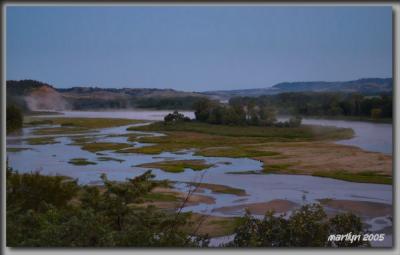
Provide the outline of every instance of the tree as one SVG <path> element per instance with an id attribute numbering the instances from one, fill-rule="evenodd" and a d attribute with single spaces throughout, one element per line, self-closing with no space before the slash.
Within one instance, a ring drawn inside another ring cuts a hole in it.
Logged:
<path id="1" fill-rule="evenodd" d="M 164 122 L 167 123 L 173 123 L 183 121 L 190 121 L 190 118 L 186 117 L 182 114 L 177 111 L 173 111 L 175 112 L 169 114 L 164 117 Z"/>
<path id="2" fill-rule="evenodd" d="M 205 122 L 208 120 L 210 113 L 212 109 L 215 104 L 214 102 L 206 98 L 202 98 L 193 104 L 193 107 L 195 111 L 195 116 L 196 120 Z"/>
<path id="3" fill-rule="evenodd" d="M 185 213 L 166 212 L 151 206 L 143 206 L 139 204 L 145 197 L 150 192 L 157 186 L 166 184 L 154 180 L 154 175 L 149 171 L 125 182 L 115 182 L 108 180 L 106 176 L 102 175 L 103 186 L 78 186 L 76 181 L 60 176 L 44 176 L 37 173 L 20 174 L 7 167 L 7 185 L 6 189 L 7 197 L 7 246 L 16 247 L 94 247 L 98 246 L 107 247 L 125 247 L 129 246 L 150 247 L 197 247 L 209 244 L 207 237 L 198 235 L 194 236 L 183 229 L 188 223 L 189 214 Z"/>
<path id="4" fill-rule="evenodd" d="M 356 216 L 350 213 L 337 215 L 331 219 L 328 218 L 321 205 L 316 204 L 302 206 L 300 209 L 295 210 L 288 219 L 285 215 L 274 216 L 274 212 L 270 211 L 266 213 L 263 219 L 254 218 L 247 212 L 245 216 L 241 218 L 239 226 L 235 230 L 235 237 L 233 241 L 227 244 L 227 246 L 234 247 L 328 247 L 337 246 L 341 247 L 358 246 L 369 246 L 369 242 L 365 242 L 361 241 L 352 243 L 344 240 L 339 242 L 327 240 L 330 234 L 341 234 L 351 232 L 355 234 L 363 234 L 361 220 Z"/>
<path id="5" fill-rule="evenodd" d="M 11 132 L 18 129 L 22 128 L 23 121 L 23 117 L 22 113 L 20 109 L 13 105 L 11 105 L 6 108 L 6 129 L 7 133 Z"/>
<path id="6" fill-rule="evenodd" d="M 289 127 L 298 127 L 300 126 L 302 122 L 302 118 L 299 116 L 293 116 L 295 117 L 291 117 L 288 121 Z"/>
<path id="7" fill-rule="evenodd" d="M 270 107 L 262 107 L 259 114 L 260 116 L 260 124 L 266 126 L 270 126 L 274 123 L 276 122 L 276 111 L 274 108 Z"/>

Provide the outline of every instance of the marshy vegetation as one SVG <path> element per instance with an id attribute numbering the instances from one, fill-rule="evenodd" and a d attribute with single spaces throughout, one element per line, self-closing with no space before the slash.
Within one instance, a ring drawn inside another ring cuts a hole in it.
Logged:
<path id="1" fill-rule="evenodd" d="M 156 168 L 168 172 L 174 173 L 178 173 L 182 172 L 186 169 L 191 169 L 195 171 L 200 171 L 209 168 L 213 166 L 212 164 L 207 164 L 205 160 L 165 160 L 167 161 L 162 161 L 149 163 L 138 165 L 140 167 Z"/>

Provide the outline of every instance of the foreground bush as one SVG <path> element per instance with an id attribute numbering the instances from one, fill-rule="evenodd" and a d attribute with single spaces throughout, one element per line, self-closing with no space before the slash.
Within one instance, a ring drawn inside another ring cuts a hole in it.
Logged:
<path id="1" fill-rule="evenodd" d="M 362 223 L 359 217 L 349 213 L 336 215 L 332 218 L 328 218 L 321 205 L 317 204 L 303 206 L 297 210 L 287 219 L 285 215 L 277 216 L 271 211 L 266 214 L 263 219 L 258 219 L 254 218 L 248 213 L 242 218 L 239 227 L 235 230 L 236 235 L 233 241 L 227 244 L 227 246 L 236 247 L 366 247 L 370 246 L 369 242 L 365 242 L 361 240 L 352 242 L 348 241 L 328 241 L 329 235 L 345 234 L 350 233 L 363 235 Z"/>
<path id="2" fill-rule="evenodd" d="M 196 237 L 178 228 L 188 224 L 188 215 L 180 213 L 167 213 L 152 207 L 145 207 L 137 205 L 151 190 L 160 183 L 153 181 L 153 175 L 149 172 L 123 183 L 112 182 L 102 175 L 104 188 L 93 186 L 78 186 L 76 181 L 57 176 L 44 176 L 37 173 L 29 174 L 21 174 L 8 169 L 7 174 L 7 247 L 94 247 L 98 246 L 113 247 L 135 246 L 146 247 L 170 246 L 175 247 L 196 247 L 207 245 L 207 239 L 203 237 Z"/>

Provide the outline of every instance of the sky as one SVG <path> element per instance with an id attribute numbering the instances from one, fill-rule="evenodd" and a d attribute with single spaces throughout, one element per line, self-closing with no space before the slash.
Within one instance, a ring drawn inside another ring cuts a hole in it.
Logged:
<path id="1" fill-rule="evenodd" d="M 221 6 L 84 6 L 75 7 L 8 6 L 6 10 L 6 80 L 35 79 L 61 88 L 76 86 L 91 86 L 115 88 L 129 87 L 134 88 L 170 88 L 187 91 L 225 90 L 269 87 L 280 82 L 303 81 L 342 81 L 373 77 L 392 78 L 392 7 L 367 7 Z"/>

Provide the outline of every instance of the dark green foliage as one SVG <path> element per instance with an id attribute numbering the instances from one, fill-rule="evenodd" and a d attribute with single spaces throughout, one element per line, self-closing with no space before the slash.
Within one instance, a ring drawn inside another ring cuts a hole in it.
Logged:
<path id="1" fill-rule="evenodd" d="M 197 247 L 208 245 L 208 239 L 202 236 L 189 234 L 184 230 L 188 223 L 188 214 L 161 211 L 152 206 L 145 207 L 138 204 L 147 200 L 153 189 L 157 186 L 165 186 L 166 183 L 153 181 L 154 175 L 149 171 L 133 179 L 129 179 L 125 182 L 119 182 L 109 181 L 105 175 L 101 176 L 104 186 L 80 186 L 73 180 L 59 176 L 44 176 L 37 173 L 27 173 L 23 174 L 7 169 L 7 246 L 14 247 Z M 345 234 L 350 232 L 354 234 L 363 234 L 361 219 L 350 213 L 337 215 L 329 219 L 320 205 L 314 204 L 304 206 L 297 210 L 288 218 L 282 216 L 274 216 L 274 212 L 268 212 L 263 219 L 255 219 L 248 213 L 241 219 L 235 231 L 235 239 L 226 246 L 243 247 L 350 247 L 369 246 L 369 242 L 357 241 L 351 243 L 347 241 L 328 241 L 329 234 Z"/>
<path id="2" fill-rule="evenodd" d="M 257 97 L 239 97 L 231 98 L 229 102 L 230 105 L 256 105 L 260 107 L 273 107 L 277 109 L 280 114 L 285 114 L 311 116 L 352 116 L 378 118 L 392 118 L 392 95 L 368 96 L 357 94 L 350 94 L 330 92 L 292 92 L 288 93 L 283 93 L 275 95 L 268 95 Z"/>
<path id="3" fill-rule="evenodd" d="M 70 199 L 75 196 L 78 190 L 78 187 L 75 181 L 62 176 L 48 176 L 42 175 L 37 172 L 33 173 L 25 173 L 21 174 L 7 169 L 7 209 L 11 208 L 25 210 L 31 209 L 35 211 L 41 211 L 50 204 L 59 207 L 65 207 Z"/>
<path id="4" fill-rule="evenodd" d="M 177 111 L 173 111 L 175 112 L 169 114 L 164 117 L 164 122 L 167 123 L 172 123 L 184 121 L 190 121 L 190 118 L 186 117 L 182 114 Z"/>
<path id="5" fill-rule="evenodd" d="M 224 105 L 217 102 L 206 99 L 203 99 L 194 104 L 196 120 L 202 122 L 206 122 L 211 124 L 234 125 L 236 126 L 241 125 L 285 127 L 297 127 L 301 125 L 301 118 L 298 117 L 292 118 L 288 121 L 284 122 L 277 122 L 275 108 L 267 106 L 260 106 L 253 103 L 245 103 L 238 101 L 231 101 L 229 105 Z"/>
<path id="6" fill-rule="evenodd" d="M 329 235 L 334 234 L 345 234 L 350 233 L 363 235 L 362 224 L 360 218 L 350 213 L 344 214 L 339 214 L 329 220 L 323 209 L 319 204 L 303 205 L 299 210 L 296 210 L 287 220 L 284 215 L 277 216 L 271 211 L 266 214 L 263 219 L 257 219 L 252 217 L 248 212 L 241 220 L 240 224 L 235 231 L 236 235 L 233 241 L 226 246 L 235 247 L 352 247 L 369 246 L 369 242 L 357 241 L 352 243 L 349 241 L 343 241 L 337 242 L 328 240 Z"/>
<path id="7" fill-rule="evenodd" d="M 7 106 L 6 111 L 6 129 L 7 133 L 22 128 L 23 122 L 23 117 L 22 113 L 20 109 L 13 105 L 9 105 L 11 106 Z"/>
<path id="8" fill-rule="evenodd" d="M 158 185 L 164 184 L 153 181 L 154 175 L 149 171 L 140 176 L 121 183 L 109 181 L 104 174 L 102 178 L 105 188 L 100 188 L 96 186 L 78 186 L 75 181 L 58 176 L 43 176 L 37 173 L 29 174 L 20 174 L 8 168 L 7 173 L 7 246 L 16 247 L 94 247 L 98 246 L 115 247 L 135 246 L 146 247 L 172 246 L 181 247 L 200 246 L 207 245 L 207 239 L 203 237 L 194 238 L 180 227 L 187 224 L 188 215 L 181 213 L 167 213 L 153 207 L 144 207 L 136 204 L 144 201 L 151 190 Z"/>
<path id="9" fill-rule="evenodd" d="M 363 225 L 360 218 L 350 213 L 346 213 L 344 214 L 339 214 L 329 220 L 330 226 L 330 232 L 333 233 L 362 233 L 363 231 Z M 334 241 L 331 243 L 329 243 L 333 246 L 340 247 L 351 247 L 364 246 L 368 246 L 369 244 L 362 241 L 362 240 L 358 240 L 354 242 L 353 243 L 344 241 Z"/>

